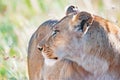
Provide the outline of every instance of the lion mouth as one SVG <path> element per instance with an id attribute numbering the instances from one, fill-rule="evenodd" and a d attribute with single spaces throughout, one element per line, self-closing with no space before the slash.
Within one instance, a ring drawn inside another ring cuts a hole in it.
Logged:
<path id="1" fill-rule="evenodd" d="M 57 57 L 53 57 L 55 58 L 51 58 L 57 60 L 59 58 Z"/>

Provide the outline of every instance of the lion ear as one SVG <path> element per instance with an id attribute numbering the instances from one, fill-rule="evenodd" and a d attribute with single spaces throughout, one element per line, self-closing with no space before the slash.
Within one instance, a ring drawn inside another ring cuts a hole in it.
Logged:
<path id="1" fill-rule="evenodd" d="M 66 10 L 66 15 L 68 15 L 72 13 L 75 13 L 79 12 L 77 7 L 72 5 L 70 6 L 68 6 Z"/>
<path id="2" fill-rule="evenodd" d="M 91 25 L 93 21 L 93 17 L 90 13 L 86 12 L 80 12 L 82 13 L 78 14 L 78 19 L 82 21 L 85 21 L 88 26 L 90 26 Z"/>
<path id="3" fill-rule="evenodd" d="M 72 20 L 72 24 L 74 28 L 77 28 L 75 30 L 79 31 L 80 29 L 83 33 L 87 28 L 87 27 L 91 25 L 93 21 L 93 16 L 89 13 L 85 12 L 81 12 L 75 15 L 74 16 Z"/>

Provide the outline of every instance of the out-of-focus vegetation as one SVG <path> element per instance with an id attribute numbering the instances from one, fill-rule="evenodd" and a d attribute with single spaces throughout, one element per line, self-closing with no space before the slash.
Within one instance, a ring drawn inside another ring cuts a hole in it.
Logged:
<path id="1" fill-rule="evenodd" d="M 120 25 L 120 0 L 0 0 L 0 80 L 28 80 L 27 65 L 27 48 L 30 37 L 34 31 L 35 31 L 42 22 L 49 19 L 61 19 L 65 14 L 65 10 L 66 6 L 71 5 L 76 5 L 82 11 L 84 10 L 103 17 L 118 25 Z"/>

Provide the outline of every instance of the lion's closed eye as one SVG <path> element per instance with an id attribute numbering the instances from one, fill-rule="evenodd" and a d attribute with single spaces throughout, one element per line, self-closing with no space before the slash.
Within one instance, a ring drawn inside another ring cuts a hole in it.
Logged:
<path id="1" fill-rule="evenodd" d="M 58 30 L 53 30 L 52 35 L 53 37 L 55 35 L 59 32 L 61 31 Z"/>

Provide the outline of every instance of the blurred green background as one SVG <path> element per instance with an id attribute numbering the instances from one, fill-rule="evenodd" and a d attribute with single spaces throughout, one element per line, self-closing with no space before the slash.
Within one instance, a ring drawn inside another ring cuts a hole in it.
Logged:
<path id="1" fill-rule="evenodd" d="M 40 24 L 46 20 L 51 19 L 61 19 L 65 14 L 65 10 L 68 5 L 76 5 L 82 11 L 87 11 L 93 14 L 95 14 L 107 19 L 119 26 L 120 26 L 120 0 L 0 0 L 0 80 L 28 80 L 27 65 L 27 49 L 29 40 L 34 31 L 38 28 Z"/>

